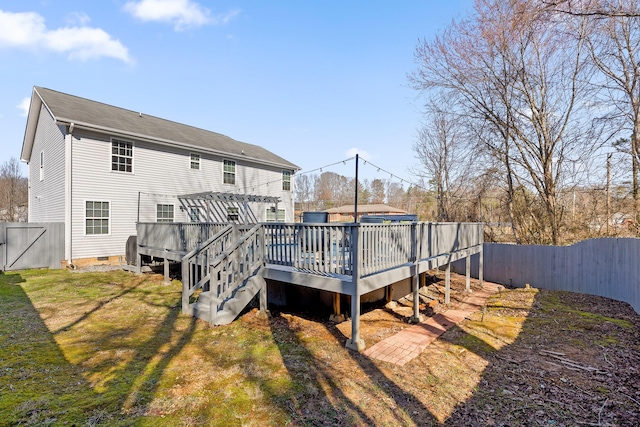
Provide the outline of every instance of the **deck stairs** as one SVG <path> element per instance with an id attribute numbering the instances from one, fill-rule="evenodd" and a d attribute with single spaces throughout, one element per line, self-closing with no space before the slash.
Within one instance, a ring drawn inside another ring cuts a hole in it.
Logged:
<path id="1" fill-rule="evenodd" d="M 259 274 L 265 264 L 262 248 L 262 230 L 259 224 L 249 229 L 230 225 L 189 253 L 182 259 L 183 293 L 183 311 L 208 322 L 213 325 L 222 325 L 231 323 L 255 296 L 261 290 L 267 291 L 264 278 Z"/>

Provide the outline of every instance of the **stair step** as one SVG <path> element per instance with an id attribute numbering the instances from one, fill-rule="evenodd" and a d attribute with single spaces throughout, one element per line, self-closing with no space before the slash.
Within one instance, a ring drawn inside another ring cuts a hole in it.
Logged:
<path id="1" fill-rule="evenodd" d="M 260 276 L 252 276 L 241 286 L 236 289 L 229 298 L 222 302 L 214 318 L 214 324 L 219 325 L 228 324 L 232 322 L 260 290 L 263 285 L 264 279 Z M 211 291 L 200 293 L 197 301 L 193 306 L 193 315 L 208 322 L 210 318 L 210 309 Z"/>

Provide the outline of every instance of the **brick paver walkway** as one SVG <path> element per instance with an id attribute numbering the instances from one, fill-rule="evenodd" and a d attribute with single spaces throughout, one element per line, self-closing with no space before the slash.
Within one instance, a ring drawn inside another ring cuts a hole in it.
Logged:
<path id="1" fill-rule="evenodd" d="M 450 328 L 459 323 L 471 314 L 479 310 L 484 304 L 487 298 L 494 293 L 498 292 L 501 286 L 496 284 L 484 282 L 483 288 L 467 295 L 459 305 L 442 313 L 437 314 L 424 321 L 404 329 L 398 333 L 381 341 L 364 351 L 364 354 L 370 357 L 402 366 L 422 353 L 427 346 Z"/>

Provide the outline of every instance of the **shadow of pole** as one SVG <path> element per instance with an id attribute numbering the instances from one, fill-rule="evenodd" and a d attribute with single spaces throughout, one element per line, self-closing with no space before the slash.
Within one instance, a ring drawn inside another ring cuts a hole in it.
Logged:
<path id="1" fill-rule="evenodd" d="M 394 382 L 394 380 L 381 371 L 375 363 L 368 357 L 356 352 L 348 351 L 353 361 L 357 363 L 371 381 L 378 386 L 381 391 L 393 400 L 396 406 L 403 410 L 407 417 L 418 425 L 439 425 L 440 423 L 418 397 L 407 391 Z M 325 325 L 326 328 L 340 345 L 344 346 L 347 338 L 342 333 L 335 325 Z M 398 418 L 398 423 L 404 423 L 404 420 Z"/>
<path id="2" fill-rule="evenodd" d="M 324 361 L 317 358 L 313 353 L 299 338 L 287 319 L 278 316 L 270 319 L 270 327 L 285 366 L 294 383 L 294 399 L 289 402 L 279 402 L 281 408 L 291 414 L 295 421 L 304 425 L 360 424 L 375 425 L 375 421 L 360 407 L 342 392 L 341 387 L 335 380 L 339 380 Z"/>

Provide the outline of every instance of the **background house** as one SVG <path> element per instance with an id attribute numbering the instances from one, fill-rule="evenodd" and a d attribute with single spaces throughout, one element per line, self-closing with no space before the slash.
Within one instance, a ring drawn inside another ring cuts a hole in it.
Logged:
<path id="1" fill-rule="evenodd" d="M 382 204 L 366 204 L 362 205 L 358 204 L 358 220 L 364 215 L 407 215 L 406 211 L 390 206 Z M 346 205 L 340 207 L 332 208 L 325 211 L 329 214 L 329 222 L 354 222 L 354 205 Z"/>
<path id="2" fill-rule="evenodd" d="M 136 222 L 182 222 L 203 220 L 202 212 L 182 206 L 177 196 L 201 193 L 237 194 L 275 197 L 279 199 L 277 208 L 257 197 L 240 208 L 250 211 L 258 222 L 272 220 L 293 221 L 293 176 L 299 167 L 261 147 L 237 141 L 224 135 L 40 87 L 34 87 L 28 116 L 21 157 L 29 166 L 29 222 L 65 222 L 65 257 L 68 262 L 119 262 L 124 255 L 127 238 L 136 233 Z M 236 219 L 240 206 L 231 204 L 219 206 L 218 218 L 228 217 Z"/>

